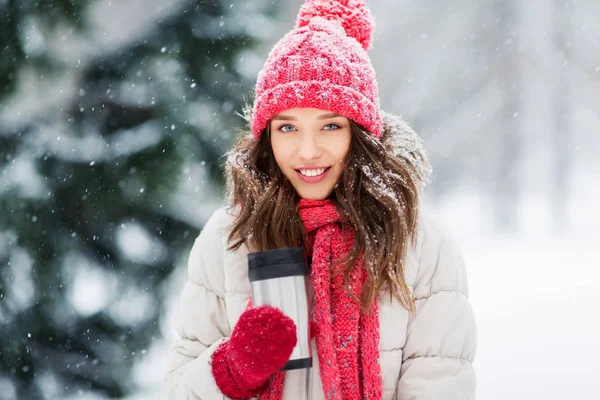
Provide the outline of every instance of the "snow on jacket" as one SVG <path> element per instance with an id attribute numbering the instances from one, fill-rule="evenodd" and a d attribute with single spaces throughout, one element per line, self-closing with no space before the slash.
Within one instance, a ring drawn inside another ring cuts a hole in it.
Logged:
<path id="1" fill-rule="evenodd" d="M 475 398 L 475 372 L 472 365 L 476 351 L 476 326 L 473 312 L 469 302 L 466 270 L 459 247 L 446 228 L 432 218 L 419 216 L 416 240 L 409 248 L 406 260 L 405 279 L 415 299 L 417 311 L 413 317 L 395 300 L 383 292 L 378 298 L 380 310 L 380 359 L 385 400 L 458 400 Z M 243 245 L 236 251 L 226 251 L 227 228 L 234 219 L 229 210 L 223 207 L 214 212 L 193 245 L 188 262 L 188 279 L 184 286 L 175 320 L 175 327 L 180 337 L 172 347 L 168 360 L 166 388 L 170 400 L 194 399 L 207 400 L 228 399 L 220 391 L 212 375 L 211 356 L 215 349 L 228 338 L 239 317 L 246 307 L 251 293 L 247 267 L 248 249 Z M 324 400 L 319 374 L 318 357 L 313 339 L 313 369 L 286 371 L 283 400 L 307 399 Z M 420 162 L 423 173 L 428 171 L 415 134 L 399 119 L 387 114 L 387 128 L 397 131 L 396 139 L 401 151 L 415 163 Z"/>

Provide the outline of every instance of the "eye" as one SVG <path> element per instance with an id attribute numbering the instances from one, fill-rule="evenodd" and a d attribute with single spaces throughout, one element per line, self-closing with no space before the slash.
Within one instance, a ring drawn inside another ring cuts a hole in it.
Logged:
<path id="1" fill-rule="evenodd" d="M 342 128 L 339 125 L 332 123 L 325 126 L 326 131 L 327 130 L 334 130 Z M 330 129 L 326 129 L 329 127 L 334 127 Z"/>
<path id="2" fill-rule="evenodd" d="M 290 132 L 295 128 L 291 125 L 287 124 L 285 125 L 283 125 L 278 129 L 284 132 Z M 287 128 L 291 128 L 292 129 L 287 129 Z"/>

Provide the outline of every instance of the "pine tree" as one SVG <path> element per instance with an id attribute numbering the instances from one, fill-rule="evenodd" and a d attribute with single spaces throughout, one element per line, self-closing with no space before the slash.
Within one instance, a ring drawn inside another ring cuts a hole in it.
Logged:
<path id="1" fill-rule="evenodd" d="M 254 82 L 243 75 L 246 57 L 262 32 L 250 23 L 274 12 L 272 2 L 252 1 L 234 7 L 218 0 L 174 2 L 173 11 L 144 33 L 117 49 L 104 50 L 76 68 L 76 74 L 48 51 L 29 56 L 20 28 L 33 21 L 41 21 L 51 27 L 70 22 L 86 33 L 85 1 L 57 1 L 0 2 L 3 21 L 9 21 L 1 35 L 4 48 L 0 65 L 0 155 L 0 387 L 18 398 L 31 399 L 77 396 L 90 390 L 115 399 L 134 390 L 130 371 L 159 333 L 159 323 L 163 313 L 164 285 L 176 265 L 180 265 L 200 228 L 186 195 L 208 200 L 222 189 L 222 155 L 232 140 L 232 128 L 244 122 L 236 114 Z M 12 122 L 6 112 L 20 85 L 19 76 L 26 67 L 51 80 L 68 72 L 78 91 L 69 101 L 26 121 Z"/>

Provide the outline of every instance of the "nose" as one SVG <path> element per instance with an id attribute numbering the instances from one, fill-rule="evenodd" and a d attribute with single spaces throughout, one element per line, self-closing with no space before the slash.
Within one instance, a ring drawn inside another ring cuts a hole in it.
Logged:
<path id="1" fill-rule="evenodd" d="M 313 134 L 305 134 L 302 138 L 298 150 L 298 157 L 302 159 L 309 160 L 316 159 L 320 157 L 322 153 L 317 137 Z"/>

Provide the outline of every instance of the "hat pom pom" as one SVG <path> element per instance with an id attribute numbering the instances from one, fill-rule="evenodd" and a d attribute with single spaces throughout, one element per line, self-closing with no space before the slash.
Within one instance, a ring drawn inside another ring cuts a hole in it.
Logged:
<path id="1" fill-rule="evenodd" d="M 372 34 L 374 29 L 374 21 L 370 12 L 362 0 L 307 0 L 301 7 L 298 14 L 295 27 L 299 28 L 308 25 L 312 18 L 319 16 L 328 20 L 339 21 L 348 36 L 355 38 L 366 51 L 371 47 Z"/>

